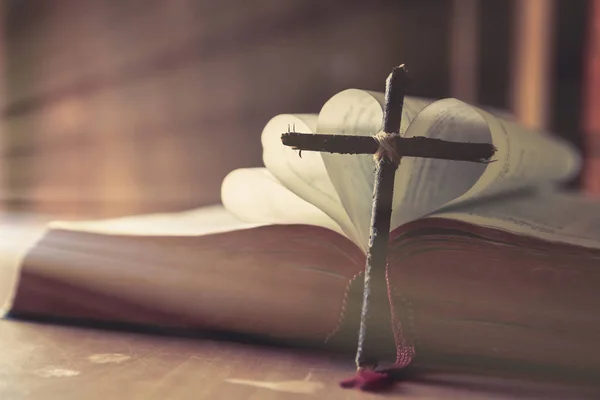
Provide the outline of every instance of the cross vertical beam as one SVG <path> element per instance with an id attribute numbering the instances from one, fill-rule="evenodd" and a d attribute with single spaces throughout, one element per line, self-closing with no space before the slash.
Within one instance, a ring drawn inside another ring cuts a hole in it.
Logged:
<path id="1" fill-rule="evenodd" d="M 376 293 L 388 293 L 387 276 L 387 259 L 395 174 L 398 166 L 387 154 L 383 153 L 376 158 L 376 175 L 374 187 L 370 234 L 364 277 L 364 283 L 363 300 L 356 358 L 356 362 L 358 369 L 377 366 L 377 361 L 374 357 L 378 343 L 375 339 L 377 335 L 372 331 L 382 328 L 368 321 L 376 315 L 374 311 L 387 309 L 390 303 L 378 304 L 387 298 Z M 399 135 L 405 94 L 408 81 L 407 72 L 403 64 L 393 70 L 386 82 L 385 101 L 383 117 L 383 132 L 389 135 Z"/>
<path id="2" fill-rule="evenodd" d="M 387 260 L 390 230 L 395 172 L 402 157 L 415 157 L 481 163 L 489 163 L 497 149 L 490 143 L 451 142 L 435 138 L 421 137 L 406 138 L 399 135 L 405 94 L 408 83 L 408 75 L 403 64 L 393 70 L 386 82 L 385 101 L 382 126 L 383 132 L 370 136 L 360 136 L 337 134 L 309 134 L 294 132 L 283 133 L 281 139 L 283 144 L 298 150 L 316 151 L 343 154 L 373 154 L 376 161 L 376 175 L 374 187 L 370 233 L 364 277 L 364 288 L 356 360 L 358 371 L 357 377 L 341 382 L 342 387 L 359 387 L 364 390 L 374 390 L 392 379 L 392 370 L 377 372 L 368 370 L 377 367 L 380 337 L 377 333 L 383 326 L 377 321 L 372 320 L 383 311 L 390 317 L 392 298 L 387 278 Z M 394 325 L 392 329 L 397 349 L 397 358 L 394 369 L 400 369 L 411 363 L 415 348 L 402 348 L 404 340 L 398 336 L 398 326 Z"/>

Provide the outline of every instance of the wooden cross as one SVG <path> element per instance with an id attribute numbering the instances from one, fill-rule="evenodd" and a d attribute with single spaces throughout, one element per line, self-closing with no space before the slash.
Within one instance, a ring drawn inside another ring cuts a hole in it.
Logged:
<path id="1" fill-rule="evenodd" d="M 408 84 L 408 76 L 404 64 L 393 69 L 386 82 L 385 101 L 383 116 L 382 131 L 372 136 L 357 136 L 337 134 L 306 134 L 295 132 L 287 132 L 282 135 L 283 144 L 299 150 L 316 151 L 343 154 L 375 154 L 376 168 L 369 242 L 364 277 L 364 287 L 356 362 L 359 370 L 376 367 L 377 363 L 375 348 L 378 344 L 371 333 L 378 327 L 369 322 L 370 308 L 377 309 L 383 305 L 373 304 L 373 299 L 378 299 L 373 294 L 377 290 L 387 290 L 387 257 L 395 173 L 400 161 L 401 157 L 415 157 L 476 162 L 489 162 L 497 149 L 492 145 L 485 143 L 471 143 L 451 142 L 433 138 L 419 137 L 407 138 L 400 136 L 400 129 L 405 92 Z"/>

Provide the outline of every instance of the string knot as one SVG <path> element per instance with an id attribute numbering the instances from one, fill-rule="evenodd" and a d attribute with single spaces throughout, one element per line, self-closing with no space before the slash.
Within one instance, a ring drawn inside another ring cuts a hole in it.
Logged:
<path id="1" fill-rule="evenodd" d="M 397 134 L 389 134 L 382 131 L 374 135 L 373 137 L 379 146 L 378 150 L 374 155 L 375 161 L 379 161 L 382 157 L 387 156 L 387 158 L 397 166 L 400 164 L 401 157 L 398 153 L 396 146 L 396 140 Z"/>

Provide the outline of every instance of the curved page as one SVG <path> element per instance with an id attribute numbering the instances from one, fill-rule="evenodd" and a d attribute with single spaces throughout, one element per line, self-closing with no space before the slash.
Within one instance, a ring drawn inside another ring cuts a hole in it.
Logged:
<path id="1" fill-rule="evenodd" d="M 392 219 L 392 227 L 396 227 L 442 206 L 466 193 L 480 180 L 489 165 L 470 162 L 405 157 L 397 172 L 395 183 L 396 190 L 394 205 L 394 213 Z M 424 108 L 407 129 L 406 137 L 422 136 L 452 141 L 478 143 L 494 143 L 488 125 L 483 117 L 472 107 L 455 99 L 446 99 L 435 102 Z"/>
<path id="2" fill-rule="evenodd" d="M 320 209 L 314 205 L 304 200 L 288 189 L 265 168 L 236 169 L 226 177 L 222 186 L 222 200 L 226 209 L 240 219 L 249 223 L 272 224 L 304 224 L 324 227 L 344 235 L 344 232 L 339 225 Z"/>
<path id="3" fill-rule="evenodd" d="M 600 249 L 600 204 L 597 199 L 568 193 L 558 193 L 551 190 L 540 190 L 533 194 L 468 203 L 460 203 L 453 206 L 445 207 L 438 212 L 431 214 L 429 217 L 453 219 L 470 223 L 474 225 L 497 229 L 521 235 L 539 238 L 549 242 L 565 243 L 578 246 Z"/>
<path id="4" fill-rule="evenodd" d="M 577 155 L 567 143 L 551 136 L 526 130 L 509 118 L 502 118 L 455 99 L 445 99 L 431 103 L 418 99 L 406 98 L 401 133 L 408 137 L 417 136 L 433 137 L 453 141 L 478 142 L 491 142 L 498 148 L 494 163 L 486 164 L 404 157 L 396 175 L 392 220 L 392 229 L 406 222 L 423 216 L 449 203 L 471 199 L 475 196 L 490 195 L 567 179 L 577 171 L 579 163 Z M 374 163 L 370 156 L 335 155 L 323 154 L 325 165 L 345 207 L 358 229 L 365 245 L 368 239 L 374 175 Z M 333 97 L 323 108 L 319 117 L 318 132 L 364 135 L 377 133 L 381 126 L 384 98 L 384 94 L 357 90 L 347 90 Z"/>
<path id="5" fill-rule="evenodd" d="M 574 146 L 558 137 L 547 133 L 529 129 L 512 119 L 493 114 L 485 110 L 473 107 L 487 122 L 494 144 L 498 149 L 496 156 L 498 162 L 489 164 L 484 176 L 458 201 L 477 196 L 489 196 L 507 191 L 537 186 L 544 186 L 550 183 L 557 183 L 571 179 L 578 173 L 581 167 L 581 158 Z"/>
<path id="6" fill-rule="evenodd" d="M 92 233 L 112 235 L 157 236 L 190 236 L 219 233 L 259 226 L 266 223 L 254 223 L 241 220 L 221 205 L 215 205 L 182 212 L 149 214 L 83 221 L 53 221 L 48 224 L 50 229 L 61 229 Z"/>
<path id="7" fill-rule="evenodd" d="M 281 184 L 302 199 L 316 207 L 336 222 L 346 235 L 356 241 L 357 237 L 356 230 L 348 214 L 344 208 L 336 190 L 333 185 L 324 164 L 320 153 L 316 152 L 306 151 L 301 154 L 297 151 L 282 144 L 280 135 L 291 129 L 304 133 L 312 133 L 316 132 L 317 116 L 313 114 L 301 114 L 297 115 L 283 114 L 272 118 L 264 128 L 261 137 L 263 149 L 263 160 L 266 167 Z M 294 214 L 296 210 L 287 206 L 286 212 Z"/>
<path id="8" fill-rule="evenodd" d="M 366 250 L 369 236 L 370 214 L 372 203 L 375 164 L 371 155 L 346 155 L 322 153 L 322 157 L 332 182 L 346 210 L 358 232 L 359 244 Z M 383 110 L 384 94 L 354 89 L 348 89 L 332 97 L 323 107 L 319 115 L 317 131 L 320 133 L 358 135 L 371 135 L 376 133 L 381 129 Z M 429 102 L 418 98 L 406 97 L 400 131 L 402 135 L 416 116 Z M 397 190 L 401 189 L 396 185 Z"/>
<path id="9" fill-rule="evenodd" d="M 490 196 L 517 191 L 521 189 L 544 186 L 571 178 L 579 169 L 579 157 L 570 144 L 556 137 L 542 132 L 529 130 L 507 117 L 493 114 L 455 99 L 443 99 L 429 105 L 415 119 L 406 132 L 407 137 L 418 136 L 433 137 L 451 141 L 492 143 L 498 148 L 492 163 L 482 164 L 459 161 L 407 158 L 398 172 L 396 187 L 403 188 L 392 226 L 397 226 L 448 205 Z"/>

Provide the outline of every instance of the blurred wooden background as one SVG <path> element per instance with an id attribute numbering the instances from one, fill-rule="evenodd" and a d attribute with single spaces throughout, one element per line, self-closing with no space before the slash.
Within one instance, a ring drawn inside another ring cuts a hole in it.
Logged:
<path id="1" fill-rule="evenodd" d="M 265 123 L 276 114 L 290 112 L 316 112 L 332 94 L 349 87 L 380 90 L 391 67 L 405 61 L 414 79 L 411 94 L 430 97 L 454 96 L 487 105 L 528 112 L 533 122 L 559 132 L 583 148 L 581 120 L 584 57 L 591 0 L 550 1 L 442 0 L 285 0 L 103 0 L 4 0 L 0 11 L 4 23 L 0 42 L 2 107 L 1 145 L 2 199 L 7 209 L 48 213 L 63 217 L 97 217 L 184 209 L 219 202 L 221 180 L 231 169 L 261 165 L 260 133 Z M 532 76 L 541 76 L 540 84 L 515 92 L 515 82 L 530 82 Z M 538 6 L 528 13 L 523 7 L 527 2 Z M 537 117 L 539 103 L 545 117 Z"/>

